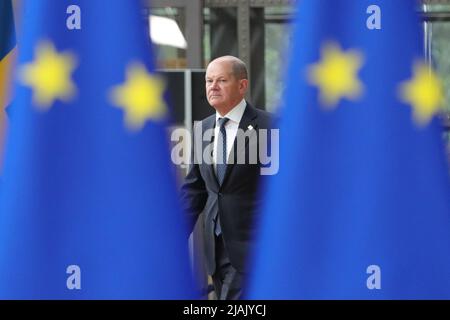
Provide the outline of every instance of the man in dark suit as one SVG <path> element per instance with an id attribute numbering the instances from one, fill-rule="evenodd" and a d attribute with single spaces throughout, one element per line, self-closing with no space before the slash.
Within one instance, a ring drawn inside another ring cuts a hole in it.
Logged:
<path id="1" fill-rule="evenodd" d="M 196 124 L 194 133 L 199 133 L 203 137 L 194 137 L 194 141 L 200 141 L 200 149 L 194 142 L 194 162 L 190 167 L 182 189 L 182 199 L 189 214 L 193 226 L 199 214 L 203 211 L 204 242 L 207 273 L 212 276 L 215 291 L 218 299 L 239 299 L 242 294 L 242 284 L 245 279 L 247 258 L 250 252 L 255 229 L 255 222 L 258 204 L 258 187 L 261 181 L 261 160 L 258 156 L 261 129 L 271 129 L 271 114 L 252 107 L 244 99 L 248 86 L 248 78 L 246 66 L 240 59 L 232 56 L 225 56 L 213 60 L 208 66 L 206 72 L 206 91 L 208 102 L 216 110 L 215 114 Z"/>

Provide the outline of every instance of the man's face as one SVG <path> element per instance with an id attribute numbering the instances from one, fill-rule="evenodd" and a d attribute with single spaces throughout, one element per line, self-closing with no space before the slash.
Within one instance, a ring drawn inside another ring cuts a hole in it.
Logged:
<path id="1" fill-rule="evenodd" d="M 244 97 L 247 87 L 247 80 L 245 79 L 238 80 L 232 73 L 232 66 L 230 62 L 223 60 L 218 60 L 211 62 L 206 71 L 206 93 L 209 104 L 215 108 L 220 113 L 224 115 L 240 102 Z"/>

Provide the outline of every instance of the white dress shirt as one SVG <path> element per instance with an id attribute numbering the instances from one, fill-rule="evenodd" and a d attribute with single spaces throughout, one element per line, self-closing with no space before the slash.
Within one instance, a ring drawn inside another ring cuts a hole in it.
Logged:
<path id="1" fill-rule="evenodd" d="M 215 136 L 214 143 L 213 154 L 214 168 L 216 171 L 217 155 L 217 146 L 219 134 L 220 127 L 218 123 L 218 118 L 228 118 L 229 120 L 225 125 L 226 135 L 227 157 L 227 162 L 236 137 L 240 122 L 246 107 L 246 102 L 244 98 L 242 101 L 231 110 L 223 117 L 216 111 L 216 124 L 214 132 L 214 138 Z"/>

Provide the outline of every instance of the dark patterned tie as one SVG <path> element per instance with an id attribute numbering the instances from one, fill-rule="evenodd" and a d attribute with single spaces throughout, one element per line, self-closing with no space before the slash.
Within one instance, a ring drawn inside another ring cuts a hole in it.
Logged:
<path id="1" fill-rule="evenodd" d="M 225 176 L 227 165 L 227 150 L 226 131 L 225 126 L 229 119 L 227 118 L 219 118 L 218 123 L 220 127 L 218 139 L 217 143 L 216 156 L 216 173 L 219 184 L 221 186 Z M 214 231 L 217 237 L 221 234 L 221 230 L 220 221 L 218 214 L 215 218 L 215 226 Z"/>
<path id="2" fill-rule="evenodd" d="M 216 164 L 216 172 L 219 184 L 221 186 L 224 179 L 227 165 L 227 141 L 225 125 L 230 120 L 227 118 L 219 118 L 218 123 L 220 127 L 217 145 L 216 156 L 217 161 Z"/>

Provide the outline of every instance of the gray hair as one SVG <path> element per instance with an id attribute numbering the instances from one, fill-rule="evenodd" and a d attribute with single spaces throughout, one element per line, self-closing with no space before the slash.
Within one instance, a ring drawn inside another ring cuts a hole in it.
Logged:
<path id="1" fill-rule="evenodd" d="M 239 80 L 243 79 L 247 79 L 248 81 L 248 73 L 246 65 L 242 60 L 234 56 L 229 55 L 227 56 L 223 56 L 216 59 L 214 60 L 224 60 L 230 63 L 231 63 L 232 71 L 233 75 Z"/>
<path id="2" fill-rule="evenodd" d="M 243 79 L 248 79 L 248 73 L 246 65 L 243 61 L 239 59 L 234 57 L 234 59 L 231 59 L 233 73 L 236 78 L 240 80 Z"/>

